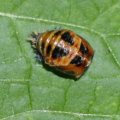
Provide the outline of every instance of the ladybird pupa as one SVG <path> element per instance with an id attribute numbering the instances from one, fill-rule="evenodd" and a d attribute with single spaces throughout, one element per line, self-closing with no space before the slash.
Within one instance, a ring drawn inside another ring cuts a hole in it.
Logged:
<path id="1" fill-rule="evenodd" d="M 45 64 L 49 65 L 52 68 L 58 69 L 60 71 L 64 74 L 66 74 L 76 77 L 74 78 L 79 78 L 86 70 L 90 65 L 93 57 L 94 55 L 94 51 L 90 44 L 83 38 L 81 36 L 70 30 L 64 29 L 60 29 L 62 30 L 53 30 L 41 33 L 37 33 L 32 35 L 32 44 L 38 52 L 39 52 L 43 59 Z"/>

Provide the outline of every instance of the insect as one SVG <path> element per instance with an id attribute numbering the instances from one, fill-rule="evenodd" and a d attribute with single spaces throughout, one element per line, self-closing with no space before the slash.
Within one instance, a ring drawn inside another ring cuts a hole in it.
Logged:
<path id="1" fill-rule="evenodd" d="M 90 44 L 83 38 L 77 34 L 70 30 L 64 29 L 60 29 L 62 30 L 53 30 L 41 33 L 33 33 L 31 42 L 33 47 L 38 51 L 43 60 L 45 64 L 60 71 L 64 74 L 64 73 L 72 76 L 76 78 L 78 78 L 84 73 L 91 63 L 94 53 L 94 51 Z"/>

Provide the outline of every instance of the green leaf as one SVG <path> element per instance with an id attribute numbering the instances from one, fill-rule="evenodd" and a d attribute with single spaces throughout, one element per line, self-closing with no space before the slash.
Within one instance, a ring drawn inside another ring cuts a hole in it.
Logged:
<path id="1" fill-rule="evenodd" d="M 120 42 L 120 0 L 43 0 L 0 0 L 0 120 L 43 120 L 113 120 L 120 120 L 120 56 L 119 50 Z M 72 80 L 68 78 L 61 77 L 57 75 L 50 70 L 46 69 L 42 64 L 37 63 L 35 59 L 35 55 L 30 45 L 27 41 L 28 38 L 33 31 L 40 32 L 55 29 L 64 28 L 70 29 L 74 31 L 86 39 L 93 47 L 95 51 L 93 62 L 87 72 L 77 81 Z"/>

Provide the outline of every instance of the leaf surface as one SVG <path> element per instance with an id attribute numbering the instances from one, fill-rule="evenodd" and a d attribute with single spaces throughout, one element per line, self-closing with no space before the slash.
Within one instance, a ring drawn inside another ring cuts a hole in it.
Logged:
<path id="1" fill-rule="evenodd" d="M 0 120 L 38 120 L 36 119 L 48 120 L 52 119 L 53 120 L 92 120 L 119 120 L 120 118 L 120 72 L 120 56 L 119 52 L 120 40 L 120 0 L 77 0 L 33 0 L 0 0 Z M 64 28 L 70 29 L 74 31 L 86 39 L 93 47 L 95 51 L 95 55 L 92 63 L 90 67 L 86 73 L 77 81 L 73 80 L 59 76 L 50 70 L 46 68 L 35 60 L 35 55 L 30 45 L 27 41 L 28 38 L 33 31 L 40 32 L 55 29 Z"/>

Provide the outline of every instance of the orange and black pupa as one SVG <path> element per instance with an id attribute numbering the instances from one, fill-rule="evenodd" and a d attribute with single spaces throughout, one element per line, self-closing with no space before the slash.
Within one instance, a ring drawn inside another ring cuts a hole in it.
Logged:
<path id="1" fill-rule="evenodd" d="M 60 29 L 62 30 L 53 30 L 41 33 L 32 34 L 32 40 L 31 40 L 33 47 L 37 50 L 39 54 L 42 58 L 43 62 L 52 68 L 61 71 L 61 73 L 70 75 L 76 78 L 78 78 L 84 73 L 91 63 L 94 53 L 94 51 L 90 44 L 83 38 L 79 35 L 70 30 L 64 29 Z"/>

